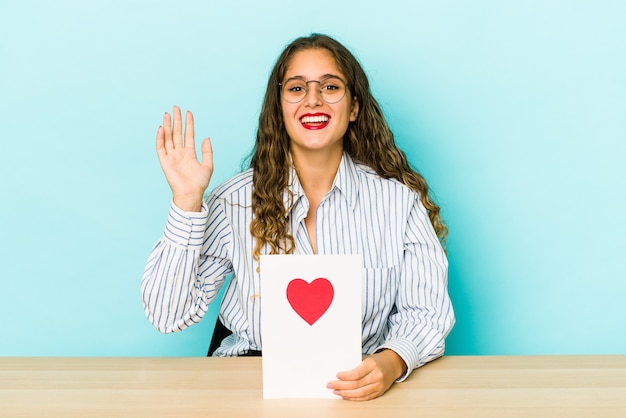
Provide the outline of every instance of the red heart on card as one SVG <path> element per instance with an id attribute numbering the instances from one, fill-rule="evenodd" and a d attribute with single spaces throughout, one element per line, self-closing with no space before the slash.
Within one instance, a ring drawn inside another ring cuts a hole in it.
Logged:
<path id="1" fill-rule="evenodd" d="M 288 300 L 291 306 L 297 314 L 305 320 L 309 325 L 313 325 L 328 309 L 334 297 L 334 290 L 332 284 L 326 278 L 317 278 L 310 283 L 298 278 L 290 281 L 287 287 L 286 294 Z"/>

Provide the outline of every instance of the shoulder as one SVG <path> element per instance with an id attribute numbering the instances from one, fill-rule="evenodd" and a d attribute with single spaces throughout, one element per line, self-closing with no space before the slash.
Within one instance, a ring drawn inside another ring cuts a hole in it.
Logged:
<path id="1" fill-rule="evenodd" d="M 405 199 L 410 201 L 417 198 L 418 194 L 412 189 L 401 182 L 394 178 L 386 178 L 382 177 L 366 164 L 355 162 L 354 165 L 357 177 L 361 186 L 361 190 L 365 189 L 380 194 L 397 197 L 403 197 Z"/>

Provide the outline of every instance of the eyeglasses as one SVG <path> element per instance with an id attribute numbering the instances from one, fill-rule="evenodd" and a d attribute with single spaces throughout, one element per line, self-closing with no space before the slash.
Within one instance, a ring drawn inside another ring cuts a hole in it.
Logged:
<path id="1" fill-rule="evenodd" d="M 308 80 L 298 77 L 290 78 L 279 84 L 282 98 L 289 103 L 295 104 L 301 102 L 306 96 L 309 90 L 309 83 L 318 83 L 318 90 L 323 101 L 329 104 L 333 104 L 342 100 L 345 95 L 348 85 L 342 80 L 335 76 L 330 76 L 320 80 Z"/>

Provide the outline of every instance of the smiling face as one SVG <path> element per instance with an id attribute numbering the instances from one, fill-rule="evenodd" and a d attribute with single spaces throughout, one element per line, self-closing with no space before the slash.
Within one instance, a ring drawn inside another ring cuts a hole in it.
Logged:
<path id="1" fill-rule="evenodd" d="M 346 81 L 345 76 L 339 69 L 333 56 L 326 49 L 307 49 L 294 53 L 285 72 L 284 80 L 297 79 L 301 85 L 308 82 L 308 91 L 302 100 L 297 103 L 290 103 L 283 97 L 281 101 L 283 118 L 286 130 L 291 140 L 290 145 L 292 153 L 297 154 L 305 152 L 329 152 L 333 154 L 343 152 L 343 137 L 350 122 L 355 121 L 358 113 L 358 102 L 352 97 L 349 88 L 343 98 L 335 103 L 329 104 L 324 101 L 320 93 L 320 86 L 327 91 L 334 88 L 332 84 L 333 77 Z M 331 85 L 323 86 L 327 79 L 331 81 Z"/>

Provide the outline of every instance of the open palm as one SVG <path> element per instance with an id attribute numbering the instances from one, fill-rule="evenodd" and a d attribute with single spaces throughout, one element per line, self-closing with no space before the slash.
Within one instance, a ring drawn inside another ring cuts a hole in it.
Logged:
<path id="1" fill-rule="evenodd" d="M 207 137 L 202 144 L 202 161 L 198 160 L 195 149 L 193 116 L 190 111 L 186 111 L 185 128 L 183 137 L 182 116 L 180 108 L 175 106 L 173 110 L 173 125 L 170 114 L 165 113 L 163 120 L 163 126 L 159 127 L 156 139 L 156 149 L 161 166 L 173 194 L 174 203 L 181 209 L 187 211 L 200 211 L 203 195 L 209 184 L 213 169 L 212 149 L 210 141 Z"/>

